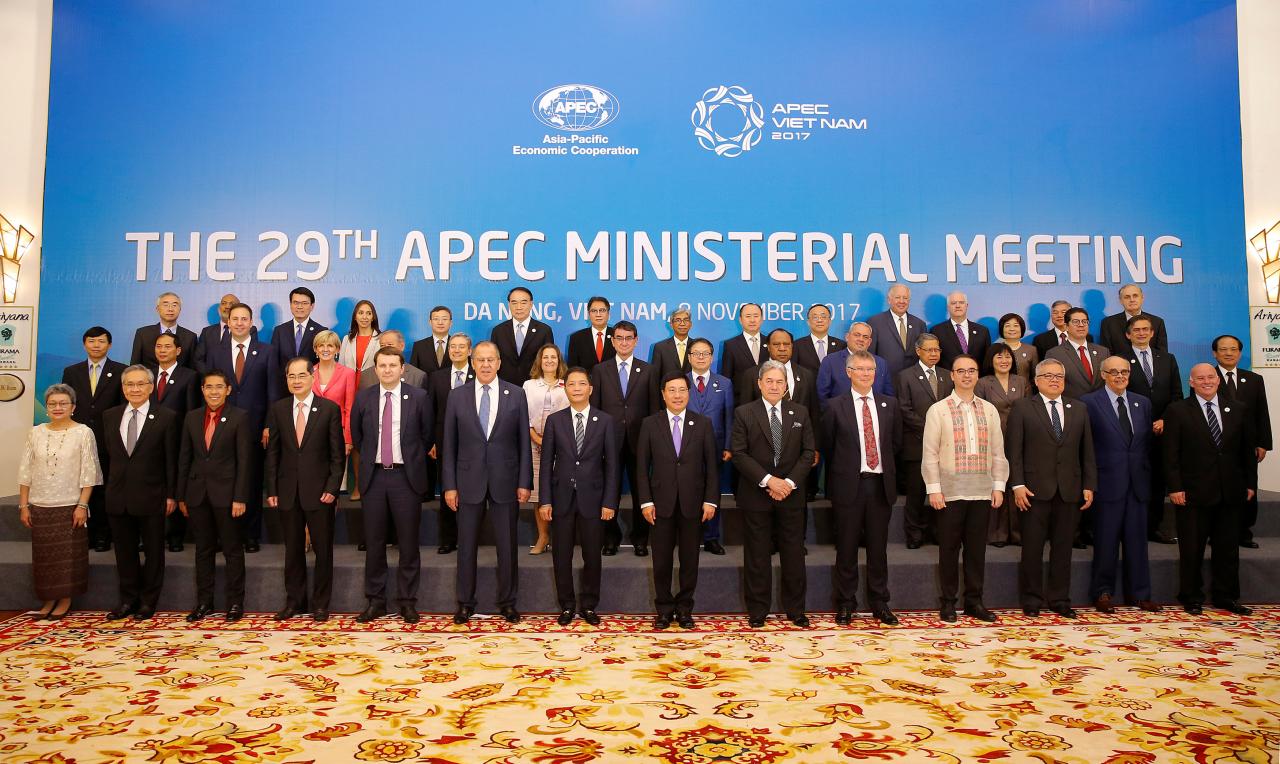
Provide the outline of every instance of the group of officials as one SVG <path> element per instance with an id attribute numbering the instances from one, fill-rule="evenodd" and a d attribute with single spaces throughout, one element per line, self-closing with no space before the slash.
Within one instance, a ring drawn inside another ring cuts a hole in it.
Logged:
<path id="1" fill-rule="evenodd" d="M 440 491 L 440 553 L 458 550 L 455 624 L 475 615 L 477 546 L 486 517 L 496 545 L 499 612 L 518 623 L 517 509 L 536 492 L 537 513 L 550 529 L 560 623 L 599 623 L 601 557 L 617 554 L 624 536 L 619 516 L 624 476 L 632 494 L 627 537 L 636 556 L 652 556 L 657 628 L 692 627 L 699 551 L 723 554 L 718 514 L 723 489 L 730 486 L 744 521 L 744 597 L 751 626 L 762 626 L 772 607 L 772 553 L 780 555 L 782 608 L 790 622 L 805 627 L 805 533 L 807 504 L 825 485 L 836 527 L 836 621 L 847 625 L 858 608 L 858 548 L 867 549 L 867 603 L 874 618 L 892 625 L 886 549 L 891 506 L 904 493 L 907 547 L 938 543 L 942 620 L 995 618 L 983 605 L 985 546 L 1021 543 L 1018 590 L 1024 613 L 1074 616 L 1069 597 L 1072 545 L 1095 545 L 1090 596 L 1098 610 L 1110 613 L 1116 600 L 1154 611 L 1146 555 L 1147 539 L 1170 542 L 1160 527 L 1166 494 L 1175 506 L 1182 606 L 1198 614 L 1205 601 L 1200 572 L 1207 542 L 1213 540 L 1212 605 L 1240 614 L 1237 546 L 1252 546 L 1257 464 L 1272 446 L 1262 377 L 1239 368 L 1240 340 L 1226 335 L 1213 342 L 1215 362 L 1192 366 L 1186 399 L 1161 319 L 1142 311 L 1142 290 L 1129 284 L 1119 294 L 1126 310 L 1101 322 L 1101 344 L 1093 342 L 1087 311 L 1063 301 L 1053 304 L 1052 326 L 1028 345 L 1022 317 L 1002 316 L 998 340 L 969 316 L 964 293 L 948 294 L 948 319 L 930 328 L 910 312 L 910 289 L 898 284 L 889 291 L 889 310 L 851 326 L 843 341 L 830 335 L 831 313 L 820 304 L 808 310 L 809 334 L 799 339 L 783 328 L 763 333 L 761 307 L 744 303 L 738 316 L 742 331 L 724 343 L 716 373 L 713 343 L 693 335 L 689 310 L 671 313 L 672 336 L 653 344 L 648 362 L 637 357 L 638 331 L 628 320 L 611 323 L 608 299 L 589 299 L 589 325 L 570 335 L 558 372 L 546 371 L 568 405 L 532 418 L 523 383 L 541 377 L 542 349 L 554 343 L 552 328 L 532 317 L 533 293 L 520 285 L 506 295 L 510 314 L 482 343 L 452 331 L 452 311 L 439 305 L 430 314 L 432 334 L 407 349 L 399 331 L 379 331 L 373 303 L 361 301 L 343 338 L 311 319 L 316 298 L 303 286 L 289 293 L 291 318 L 260 341 L 250 307 L 229 294 L 219 304 L 220 321 L 195 332 L 179 325 L 181 299 L 169 292 L 157 299 L 159 322 L 136 330 L 129 367 L 108 358 L 111 332 L 95 326 L 82 335 L 87 359 L 66 368 L 62 382 L 74 391 L 74 419 L 91 427 L 106 478 L 88 500 L 89 545 L 115 549 L 121 597 L 109 619 L 152 616 L 163 581 L 165 550 L 179 551 L 189 523 L 196 546 L 197 603 L 188 618 L 195 622 L 213 613 L 215 554 L 225 556 L 227 620 L 243 617 L 246 554 L 260 549 L 263 504 L 279 513 L 285 541 L 285 603 L 276 618 L 329 618 L 335 509 L 351 457 L 363 513 L 365 622 L 392 613 L 416 623 L 421 505 Z M 399 546 L 394 586 L 388 585 L 387 543 Z M 584 561 L 577 589 L 572 575 L 575 544 Z M 1047 585 L 1041 560 L 1046 542 L 1051 547 Z M 308 587 L 307 547 L 316 554 Z"/>

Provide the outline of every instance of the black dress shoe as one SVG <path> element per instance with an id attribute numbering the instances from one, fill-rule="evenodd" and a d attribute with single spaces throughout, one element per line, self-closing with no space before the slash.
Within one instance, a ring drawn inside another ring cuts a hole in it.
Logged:
<path id="1" fill-rule="evenodd" d="M 151 619 L 155 614 L 155 610 L 152 608 L 139 608 L 132 616 L 132 620 L 137 621 L 143 621 Z"/>
<path id="2" fill-rule="evenodd" d="M 992 542 L 991 545 L 996 548 L 1004 548 L 1008 543 L 1001 541 L 996 542 Z"/>
<path id="3" fill-rule="evenodd" d="M 593 610 L 584 610 L 581 614 L 583 620 L 591 626 L 599 626 L 601 622 L 600 616 Z"/>
<path id="4" fill-rule="evenodd" d="M 367 551 L 367 546 L 364 542 L 360 542 L 357 546 L 357 550 L 363 552 Z"/>
<path id="5" fill-rule="evenodd" d="M 286 621 L 298 615 L 302 614 L 302 610 L 291 605 L 287 605 L 273 616 L 275 621 Z"/>
<path id="6" fill-rule="evenodd" d="M 402 604 L 399 608 L 399 615 L 405 623 L 413 624 L 420 622 L 420 616 L 416 610 L 415 606 L 411 604 Z"/>
<path id="7" fill-rule="evenodd" d="M 606 544 L 602 549 L 601 554 L 604 556 L 613 556 L 617 554 L 618 550 L 618 544 Z"/>
<path id="8" fill-rule="evenodd" d="M 1078 617 L 1078 614 L 1068 605 L 1055 605 L 1050 607 L 1050 610 L 1054 613 L 1064 618 L 1070 619 L 1074 619 Z"/>
<path id="9" fill-rule="evenodd" d="M 717 555 L 725 555 L 726 551 L 720 541 L 715 539 L 711 539 L 704 542 L 704 551 Z"/>
<path id="10" fill-rule="evenodd" d="M 658 614 L 653 621 L 654 628 L 658 630 L 666 630 L 671 624 L 672 617 L 671 614 Z"/>
<path id="11" fill-rule="evenodd" d="M 199 621 L 213 613 L 214 609 L 212 604 L 200 604 L 186 616 L 186 622 L 194 623 Z"/>
<path id="12" fill-rule="evenodd" d="M 452 553 L 457 549 L 456 544 L 446 543 L 441 543 L 437 549 L 437 553 L 442 555 Z"/>
<path id="13" fill-rule="evenodd" d="M 167 545 L 167 550 L 172 553 L 181 553 L 184 549 L 184 544 L 180 541 L 170 541 Z"/>
<path id="14" fill-rule="evenodd" d="M 566 609 L 561 611 L 557 619 L 558 626 L 568 626 L 572 621 L 574 617 L 574 611 L 570 609 Z"/>
<path id="15" fill-rule="evenodd" d="M 945 622 L 950 623 L 955 623 L 958 619 L 954 606 L 947 606 L 940 609 L 940 619 Z"/>
<path id="16" fill-rule="evenodd" d="M 386 615 L 387 611 L 384 603 L 377 601 L 370 601 L 365 609 L 356 618 L 356 623 L 366 623 L 382 617 Z"/>
<path id="17" fill-rule="evenodd" d="M 314 622 L 324 622 L 328 620 L 330 616 L 328 609 L 316 609 L 311 612 L 311 617 Z"/>
<path id="18" fill-rule="evenodd" d="M 836 611 L 835 618 L 835 622 L 837 625 L 846 626 L 851 625 L 852 619 L 852 609 L 841 608 Z"/>
<path id="19" fill-rule="evenodd" d="M 982 605 L 966 606 L 963 612 L 967 616 L 989 623 L 997 621 L 997 617 L 990 611 Z"/>
<path id="20" fill-rule="evenodd" d="M 899 624 L 899 620 L 895 614 L 886 607 L 881 607 L 873 610 L 872 615 L 883 624 L 891 626 Z"/>
<path id="21" fill-rule="evenodd" d="M 647 544 L 638 543 L 633 545 L 633 550 L 636 557 L 645 557 L 649 555 L 649 549 Z"/>
<path id="22" fill-rule="evenodd" d="M 809 628 L 811 624 L 810 619 L 805 615 L 802 614 L 790 619 L 794 626 L 801 628 Z"/>
<path id="23" fill-rule="evenodd" d="M 130 603 L 120 605 L 115 609 L 107 613 L 105 620 L 110 621 L 121 620 L 137 612 L 138 608 L 137 604 Z"/>
<path id="24" fill-rule="evenodd" d="M 1157 531 L 1148 535 L 1149 541 L 1162 544 L 1173 544 L 1178 543 L 1176 539 L 1161 531 Z"/>
<path id="25" fill-rule="evenodd" d="M 1258 549 L 1260 545 L 1256 542 L 1251 540 L 1241 541 L 1239 546 L 1243 548 L 1254 549 Z"/>
<path id="26" fill-rule="evenodd" d="M 474 614 L 474 609 L 467 606 L 460 606 L 456 611 L 453 618 L 454 625 L 463 625 L 467 623 Z"/>
<path id="27" fill-rule="evenodd" d="M 248 539 L 244 545 L 244 552 L 249 553 L 256 553 L 260 551 L 260 542 L 255 539 Z"/>
<path id="28" fill-rule="evenodd" d="M 1244 605 L 1238 601 L 1230 601 L 1223 603 L 1215 603 L 1213 607 L 1241 616 L 1247 616 L 1252 614 L 1252 609 Z"/>
<path id="29" fill-rule="evenodd" d="M 748 622 L 750 628 L 756 629 L 763 628 L 765 623 L 765 617 L 749 617 Z"/>
<path id="30" fill-rule="evenodd" d="M 1025 616 L 1030 617 L 1039 617 L 1041 613 L 1040 608 L 1034 607 L 1027 607 L 1025 605 L 1022 609 Z"/>
<path id="31" fill-rule="evenodd" d="M 906 548 L 912 550 L 921 548 L 922 542 L 918 540 L 910 540 L 906 542 Z"/>
<path id="32" fill-rule="evenodd" d="M 1195 603 L 1185 604 L 1184 603 L 1183 608 L 1188 614 L 1198 616 L 1203 614 L 1203 608 L 1201 604 Z"/>
<path id="33" fill-rule="evenodd" d="M 679 626 L 684 629 L 691 630 L 695 628 L 695 623 L 693 617 L 688 613 L 680 613 L 676 615 L 676 621 Z"/>
<path id="34" fill-rule="evenodd" d="M 228 622 L 235 622 L 241 620 L 245 614 L 243 605 L 233 605 L 228 608 L 224 619 Z"/>
<path id="35" fill-rule="evenodd" d="M 1088 544 L 1085 541 L 1077 539 L 1072 544 L 1073 549 L 1082 550 L 1088 548 Z"/>
<path id="36" fill-rule="evenodd" d="M 92 542 L 91 547 L 92 551 L 99 552 L 105 552 L 111 550 L 111 542 L 108 540 L 97 540 Z"/>
<path id="37" fill-rule="evenodd" d="M 508 606 L 500 608 L 500 614 L 508 623 L 515 624 L 520 622 L 521 618 L 521 614 L 512 606 Z"/>

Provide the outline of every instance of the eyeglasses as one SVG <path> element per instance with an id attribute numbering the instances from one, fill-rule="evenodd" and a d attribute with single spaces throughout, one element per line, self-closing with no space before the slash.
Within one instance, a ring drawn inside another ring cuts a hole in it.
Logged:
<path id="1" fill-rule="evenodd" d="M 691 357 L 709 357 L 713 354 L 708 351 L 689 351 L 688 355 Z"/>
<path id="2" fill-rule="evenodd" d="M 1036 379 L 1042 379 L 1053 382 L 1060 382 L 1065 380 L 1065 374 L 1037 374 Z"/>
<path id="3" fill-rule="evenodd" d="M 1118 369 L 1114 370 L 1103 370 L 1102 373 L 1109 376 L 1127 377 L 1131 375 L 1131 370 L 1127 369 Z"/>
<path id="4" fill-rule="evenodd" d="M 295 373 L 287 375 L 287 381 L 297 381 L 309 379 L 313 376 L 309 373 Z"/>
<path id="5" fill-rule="evenodd" d="M 876 369 L 874 366 L 870 367 L 855 367 L 851 366 L 849 367 L 845 367 L 849 370 L 860 373 L 874 373 Z"/>
<path id="6" fill-rule="evenodd" d="M 952 372 L 953 374 L 964 375 L 974 375 L 978 374 L 978 369 L 953 369 Z"/>
<path id="7" fill-rule="evenodd" d="M 1066 323 L 1075 326 L 1088 326 L 1089 322 L 1088 319 L 1073 319 Z"/>

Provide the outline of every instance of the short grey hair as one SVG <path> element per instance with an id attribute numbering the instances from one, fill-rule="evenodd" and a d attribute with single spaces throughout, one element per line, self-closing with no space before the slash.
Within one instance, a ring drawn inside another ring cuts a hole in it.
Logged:
<path id="1" fill-rule="evenodd" d="M 786 367 L 783 363 L 770 359 L 760 364 L 757 373 L 757 381 L 761 380 L 768 371 L 776 369 L 782 372 L 785 380 L 786 372 Z"/>
<path id="2" fill-rule="evenodd" d="M 380 332 L 380 337 L 395 338 L 403 345 L 405 342 L 404 334 L 400 331 L 395 329 L 387 329 Z"/>
<path id="3" fill-rule="evenodd" d="M 849 353 L 846 360 L 846 369 L 852 368 L 855 362 L 860 361 L 870 361 L 876 367 L 876 356 L 868 351 L 862 350 L 856 350 Z"/>
<path id="4" fill-rule="evenodd" d="M 1065 365 L 1059 360 L 1050 358 L 1040 361 L 1035 368 L 1035 376 L 1039 376 L 1044 367 L 1052 365 L 1052 366 L 1056 366 L 1065 372 Z"/>
<path id="5" fill-rule="evenodd" d="M 161 302 L 167 297 L 171 297 L 177 300 L 180 307 L 182 303 L 181 297 L 176 293 L 171 291 L 167 291 L 159 295 L 156 299 L 156 306 L 158 307 Z"/>
<path id="6" fill-rule="evenodd" d="M 926 332 L 922 332 L 916 339 L 914 343 L 914 348 L 918 349 L 922 348 L 924 343 L 931 340 L 940 343 L 939 339 L 936 335 Z"/>
<path id="7" fill-rule="evenodd" d="M 69 385 L 61 383 L 55 383 L 46 388 L 43 395 L 43 402 L 47 405 L 48 401 L 51 396 L 60 394 L 68 396 L 72 405 L 75 406 L 77 398 L 75 390 Z"/>
<path id="8" fill-rule="evenodd" d="M 688 316 L 692 320 L 692 314 L 690 308 L 678 307 L 668 314 L 668 323 L 674 321 L 676 317 L 683 314 Z"/>
<path id="9" fill-rule="evenodd" d="M 446 343 L 446 345 L 454 339 L 460 338 L 466 341 L 469 349 L 474 344 L 472 338 L 467 334 L 463 332 L 458 332 L 451 335 Z"/>
<path id="10" fill-rule="evenodd" d="M 144 365 L 140 364 L 134 364 L 125 368 L 121 373 L 121 380 L 130 373 L 137 372 L 144 373 L 149 384 L 154 384 L 155 377 L 152 371 Z"/>

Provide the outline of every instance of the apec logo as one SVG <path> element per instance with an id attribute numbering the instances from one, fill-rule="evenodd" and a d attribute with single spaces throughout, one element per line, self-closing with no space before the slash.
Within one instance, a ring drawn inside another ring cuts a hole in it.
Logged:
<path id="1" fill-rule="evenodd" d="M 581 132 L 599 129 L 615 120 L 620 110 L 620 104 L 615 96 L 603 88 L 582 84 L 567 84 L 550 88 L 539 95 L 533 103 L 533 115 L 542 123 L 552 129 L 575 132 Z"/>

